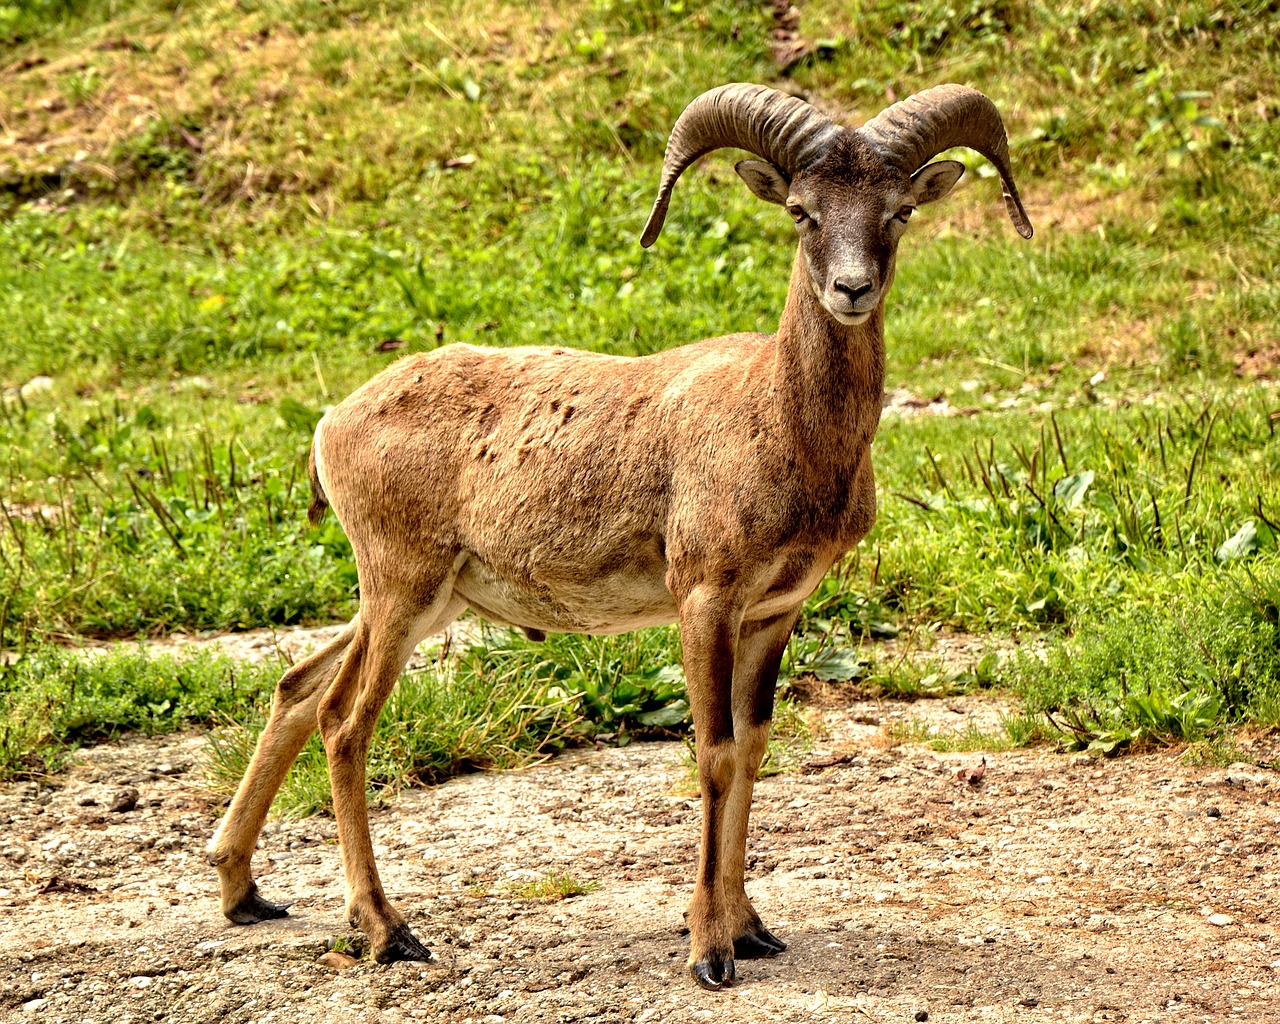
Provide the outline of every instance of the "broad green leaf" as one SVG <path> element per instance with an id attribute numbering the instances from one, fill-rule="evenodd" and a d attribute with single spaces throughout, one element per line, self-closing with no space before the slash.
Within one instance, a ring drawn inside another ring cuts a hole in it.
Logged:
<path id="1" fill-rule="evenodd" d="M 859 658 L 857 651 L 849 648 L 829 648 L 812 661 L 799 666 L 799 671 L 812 674 L 822 681 L 846 681 L 860 678 L 865 674 L 866 666 Z"/>
<path id="2" fill-rule="evenodd" d="M 1087 470 L 1082 472 L 1064 477 L 1057 482 L 1054 487 L 1054 495 L 1058 502 L 1069 510 L 1075 509 L 1083 502 L 1084 496 L 1094 479 L 1094 471 Z"/>
<path id="3" fill-rule="evenodd" d="M 636 715 L 636 720 L 643 725 L 654 727 L 673 727 L 683 723 L 689 715 L 689 704 L 683 700 L 678 700 L 660 709 Z"/>
<path id="4" fill-rule="evenodd" d="M 1214 556 L 1219 563 L 1224 563 L 1234 559 L 1250 555 L 1257 551 L 1258 543 L 1257 531 L 1253 521 L 1249 519 L 1239 528 L 1235 534 L 1216 549 Z"/>

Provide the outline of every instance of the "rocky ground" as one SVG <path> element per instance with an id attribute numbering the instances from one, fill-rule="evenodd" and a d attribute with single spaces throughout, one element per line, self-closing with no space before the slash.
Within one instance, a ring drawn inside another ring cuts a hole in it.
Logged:
<path id="1" fill-rule="evenodd" d="M 1280 916 L 1275 897 L 1280 776 L 1256 767 L 1193 769 L 1168 752 L 1104 762 L 1036 750 L 991 754 L 978 786 L 956 776 L 980 763 L 978 754 L 944 754 L 891 740 L 886 725 L 924 715 L 941 728 L 990 721 L 1002 708 L 979 697 L 905 704 L 858 702 L 823 708 L 824 734 L 796 771 L 759 782 L 748 855 L 749 892 L 769 927 L 791 944 L 773 961 L 739 962 L 739 983 L 723 994 L 703 993 L 687 978 L 680 916 L 690 896 L 699 814 L 682 745 L 662 742 L 576 752 L 524 772 L 467 776 L 430 790 L 406 793 L 371 818 L 383 881 L 437 957 L 431 963 L 382 967 L 363 960 L 342 971 L 320 961 L 329 946 L 356 938 L 344 925 L 340 863 L 333 822 L 321 818 L 268 824 L 256 868 L 266 896 L 297 899 L 288 920 L 245 928 L 223 922 L 203 850 L 224 801 L 203 784 L 201 735 L 121 742 L 86 750 L 72 771 L 45 784 L 18 783 L 0 795 L 0 1020 L 88 1022 L 539 1021 L 1280 1021 Z M 550 874 L 570 875 L 591 891 L 563 901 L 521 897 L 519 886 Z"/>

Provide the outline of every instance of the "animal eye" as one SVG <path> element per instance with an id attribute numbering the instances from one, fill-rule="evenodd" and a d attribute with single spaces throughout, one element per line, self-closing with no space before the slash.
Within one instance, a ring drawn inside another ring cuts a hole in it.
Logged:
<path id="1" fill-rule="evenodd" d="M 908 222 L 915 208 L 908 206 L 904 206 L 895 214 L 895 218 L 904 224 Z"/>
<path id="2" fill-rule="evenodd" d="M 787 211 L 798 225 L 808 219 L 808 214 L 801 205 L 792 203 L 787 206 Z"/>

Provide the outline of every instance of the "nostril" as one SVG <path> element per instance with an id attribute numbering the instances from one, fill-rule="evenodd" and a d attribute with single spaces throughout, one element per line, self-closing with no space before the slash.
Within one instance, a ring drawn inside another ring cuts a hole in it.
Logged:
<path id="1" fill-rule="evenodd" d="M 847 296 L 850 300 L 855 302 L 872 291 L 872 284 L 867 278 L 856 282 L 849 278 L 839 276 L 833 283 L 834 289 Z"/>

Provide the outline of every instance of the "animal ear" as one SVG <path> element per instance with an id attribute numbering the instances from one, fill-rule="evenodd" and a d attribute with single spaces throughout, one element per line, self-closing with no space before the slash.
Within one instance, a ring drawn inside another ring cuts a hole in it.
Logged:
<path id="1" fill-rule="evenodd" d="M 964 165 L 957 161 L 944 160 L 929 164 L 917 171 L 912 177 L 915 199 L 918 206 L 935 201 L 944 197 L 950 192 L 965 170 Z"/>
<path id="2" fill-rule="evenodd" d="M 780 205 L 785 205 L 789 192 L 789 179 L 782 170 L 769 162 L 757 160 L 742 160 L 735 165 L 735 170 L 755 196 L 765 201 Z"/>

